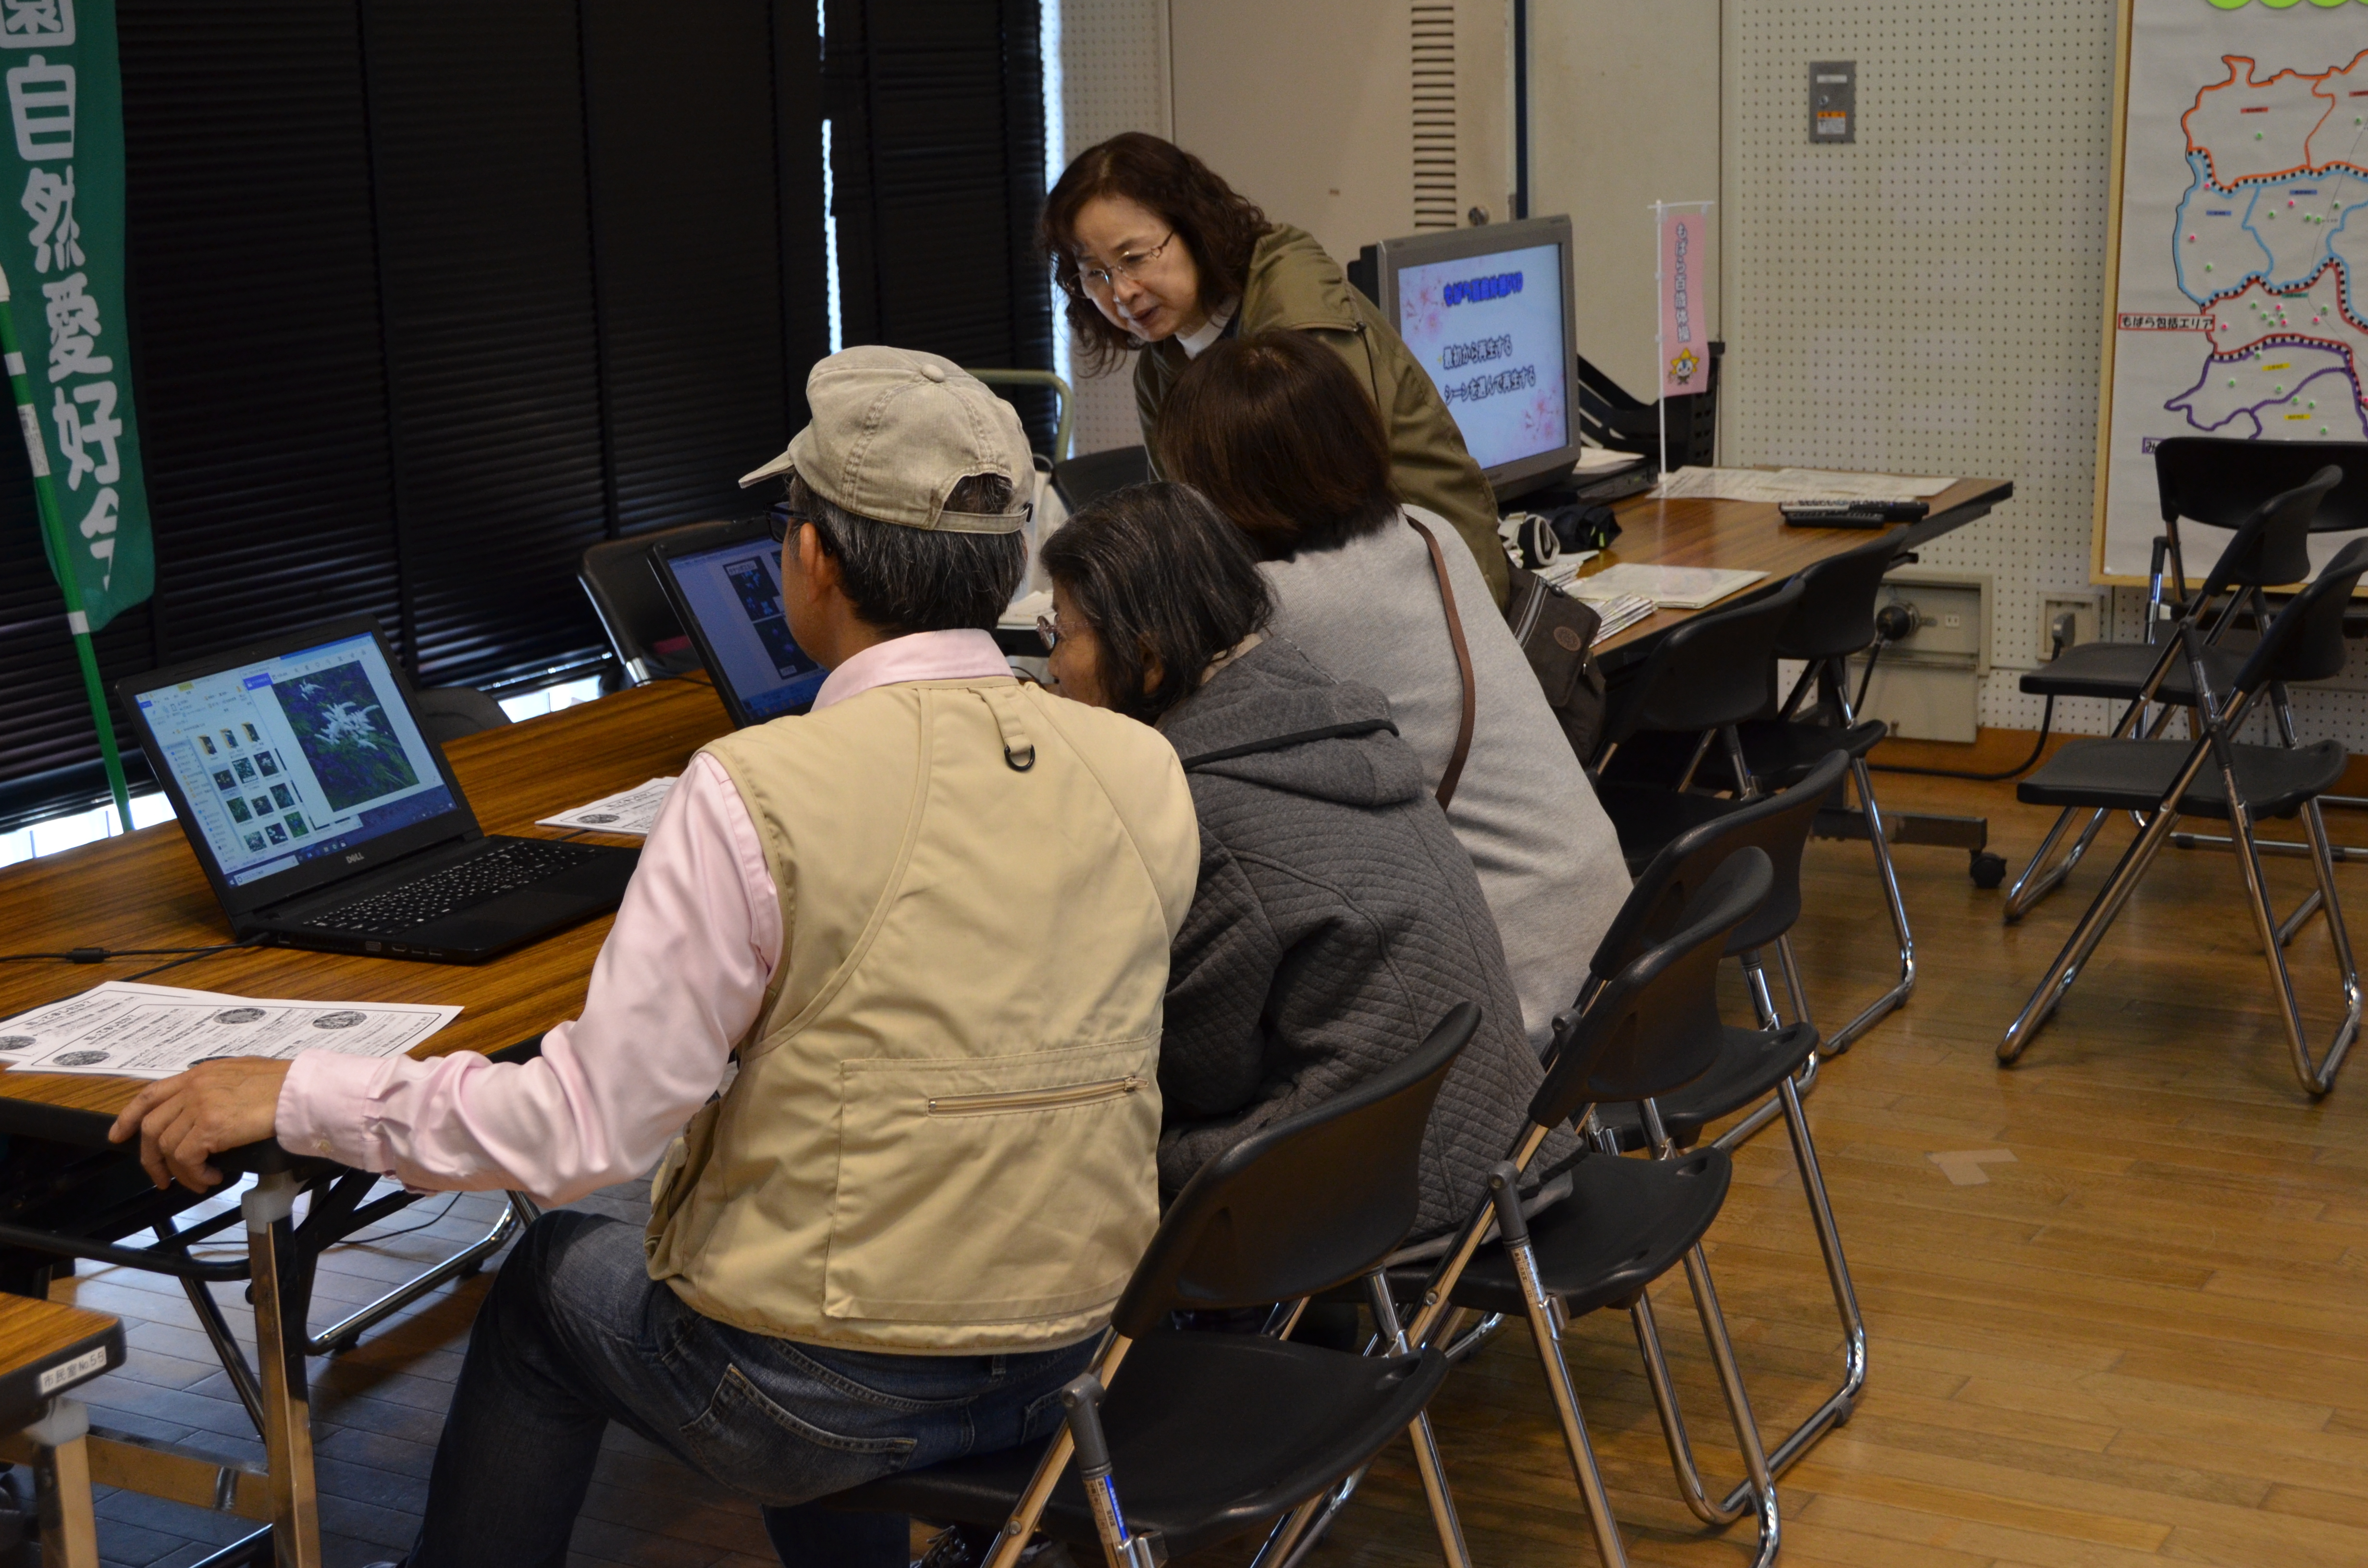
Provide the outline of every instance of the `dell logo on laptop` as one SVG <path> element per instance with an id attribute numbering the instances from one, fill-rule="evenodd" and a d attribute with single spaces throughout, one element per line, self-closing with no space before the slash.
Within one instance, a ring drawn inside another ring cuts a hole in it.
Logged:
<path id="1" fill-rule="evenodd" d="M 359 863 L 366 858 L 365 852 L 356 852 L 344 856 L 344 862 L 350 865 Z"/>

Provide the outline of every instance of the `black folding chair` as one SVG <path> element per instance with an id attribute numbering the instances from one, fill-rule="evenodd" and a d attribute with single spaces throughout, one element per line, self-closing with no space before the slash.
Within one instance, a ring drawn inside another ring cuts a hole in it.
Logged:
<path id="1" fill-rule="evenodd" d="M 1700 1242 L 1718 1215 L 1733 1175 L 1728 1153 L 1714 1145 L 1652 1161 L 1590 1153 L 1571 1167 L 1572 1194 L 1525 1220 L 1517 1198 L 1520 1176 L 1552 1130 L 1609 1102 L 1649 1101 L 1675 1093 L 1717 1064 L 1726 1043 L 1714 996 L 1715 971 L 1735 932 L 1769 897 L 1776 879 L 1767 854 L 1750 846 L 1732 854 L 1687 903 L 1676 933 L 1645 949 L 1598 992 L 1589 1006 L 1560 1022 L 1549 1067 L 1512 1152 L 1490 1172 L 1490 1195 L 1447 1256 L 1429 1273 L 1392 1270 L 1393 1292 L 1426 1302 L 1411 1333 L 1418 1346 L 1452 1332 L 1462 1312 L 1526 1315 L 1604 1565 L 1623 1568 L 1626 1559 L 1560 1346 L 1567 1321 L 1600 1308 L 1629 1312 L 1681 1488 L 1697 1515 L 1717 1523 L 1756 1513 L 1759 1568 L 1777 1555 L 1781 1528 L 1775 1487 Z M 1701 1484 L 1646 1291 L 1650 1284 L 1682 1263 L 1744 1459 L 1748 1477 L 1732 1507 L 1711 1501 Z"/>
<path id="2" fill-rule="evenodd" d="M 1179 1332 L 1163 1326 L 1175 1310 L 1220 1311 L 1299 1300 L 1378 1273 L 1416 1221 L 1421 1136 L 1436 1096 L 1481 1016 L 1467 1003 L 1451 1012 L 1422 1046 L 1392 1068 L 1314 1109 L 1258 1131 L 1203 1167 L 1171 1205 L 1120 1300 L 1093 1369 L 1064 1392 L 1068 1424 L 1041 1455 L 1020 1448 L 880 1479 L 829 1498 L 831 1506 L 1003 1528 L 990 1568 L 1011 1568 L 1033 1531 L 1101 1551 L 1111 1568 L 1133 1568 L 1198 1551 L 1321 1496 L 1401 1432 L 1410 1433 L 1445 1560 L 1460 1568 L 1469 1562 L 1424 1412 L 1449 1363 L 1401 1333 L 1384 1291 L 1373 1292 L 1392 1353 L 1374 1358 L 1255 1335 Z"/>
<path id="3" fill-rule="evenodd" d="M 2183 658 L 2195 691 L 2192 742 L 2117 738 L 2081 741 L 2066 745 L 2017 789 L 2020 800 L 2079 811 L 2143 812 L 2143 826 L 1999 1045 L 2000 1062 L 2015 1062 L 2057 1006 L 2183 814 L 2227 819 L 2299 1078 L 2314 1097 L 2327 1093 L 2359 1029 L 2362 1009 L 2360 981 L 2340 908 L 2318 798 L 2340 778 L 2348 759 L 2342 744 L 2331 739 L 2304 747 L 2294 733 L 2284 688 L 2288 683 L 2328 678 L 2346 664 L 2342 620 L 2353 589 L 2368 567 L 2368 539 L 2352 541 L 2270 622 L 2224 696 L 2212 687 L 2203 636 L 2192 623 L 2181 626 L 2174 652 Z M 2312 899 L 2328 922 L 2340 975 L 2346 1015 L 2318 1062 L 2312 1062 L 2283 951 L 2284 941 L 2313 905 L 2308 902 L 2282 926 L 2269 903 L 2253 825 L 2258 817 L 2301 814 L 2317 885 Z M 2239 745 L 2233 737 L 2256 701 L 2266 694 L 2277 713 L 2284 745 Z"/>
<path id="4" fill-rule="evenodd" d="M 1883 721 L 1860 719 L 1850 696 L 1848 660 L 1875 642 L 1874 616 L 1884 577 L 1899 553 L 1902 528 L 1814 564 L 1797 574 L 1804 593 L 1774 642 L 1774 657 L 1803 662 L 1804 668 L 1775 720 L 1749 720 L 1738 727 L 1748 770 L 1759 790 L 1794 786 L 1838 749 L 1847 755 L 1849 778 L 1860 803 L 1856 813 L 1835 815 L 1871 845 L 1878 882 L 1896 935 L 1899 969 L 1898 980 L 1826 1039 L 1826 1054 L 1839 1055 L 1873 1024 L 1907 1001 L 1916 983 L 1915 944 L 1891 855 L 1890 840 L 1865 758 L 1888 732 Z"/>
<path id="5" fill-rule="evenodd" d="M 1768 1455 L 1770 1473 L 1781 1476 L 1827 1431 L 1848 1421 L 1868 1374 L 1867 1335 L 1816 1152 L 1801 1102 L 1816 1079 L 1822 1049 L 1816 1030 L 1804 1019 L 1782 1023 L 1759 963 L 1759 951 L 1790 927 L 1802 910 L 1799 861 L 1820 804 L 1839 783 L 1850 756 L 1835 750 L 1791 790 L 1753 801 L 1671 841 L 1641 874 L 1591 961 L 1587 998 L 1599 994 L 1621 971 L 1678 928 L 1691 902 L 1731 858 L 1748 846 L 1769 856 L 1774 879 L 1768 897 L 1725 937 L 1725 952 L 1743 961 L 1759 1018 L 1759 1028 L 1726 1027 L 1710 1067 L 1685 1085 L 1647 1101 L 1596 1106 L 1598 1140 L 1611 1149 L 1648 1149 L 1668 1159 L 1693 1147 L 1709 1126 L 1751 1106 L 1759 1108 L 1716 1139 L 1713 1147 L 1731 1153 L 1780 1115 L 1783 1119 L 1844 1336 L 1840 1383 Z M 1713 1513 L 1697 1506 L 1696 1512 L 1713 1523 L 1733 1518 L 1748 1500 L 1748 1488 L 1738 1486 Z M 1690 1504 L 1703 1494 L 1680 1444 L 1671 1449 Z"/>
<path id="6" fill-rule="evenodd" d="M 2145 728 L 2145 739 L 2158 739 L 2175 712 L 2194 707 L 2197 688 L 2181 649 L 2181 633 L 2192 627 L 2202 631 L 2197 652 L 2212 689 L 2226 691 L 2242 665 L 2238 654 L 2219 645 L 2241 605 L 2249 605 L 2260 625 L 2269 621 L 2264 588 L 2300 581 L 2308 575 L 2307 537 L 2323 498 L 2341 479 L 2341 470 L 2323 464 L 2307 483 L 2268 497 L 2243 518 L 2202 587 L 2192 597 L 2182 592 L 2176 619 L 2159 642 L 2078 644 L 2020 679 L 2021 691 L 2043 696 L 2098 698 L 2127 704 L 2111 734 L 2119 739 L 2137 733 L 2148 704 L 2159 704 L 2159 712 Z M 2060 814 L 2006 896 L 2003 919 L 2015 924 L 2064 881 L 2086 855 L 2110 812 L 2093 812 L 2064 858 L 2051 868 L 2047 861 L 2077 814 L 2068 809 Z M 2164 551 L 2158 540 L 2155 578 L 2159 590 Z M 2174 513 L 2169 479 L 2165 477 L 2167 518 Z M 2149 597 L 2149 626 L 2158 604 Z"/>

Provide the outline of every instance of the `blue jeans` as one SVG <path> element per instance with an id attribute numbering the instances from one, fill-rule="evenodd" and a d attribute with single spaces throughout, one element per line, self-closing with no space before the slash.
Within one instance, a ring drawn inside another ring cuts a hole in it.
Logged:
<path id="1" fill-rule="evenodd" d="M 590 1213 L 547 1213 L 518 1241 L 481 1308 L 433 1466 L 427 1508 L 410 1568 L 564 1568 L 571 1529 L 591 1481 L 607 1422 L 618 1421 L 700 1472 L 763 1504 L 767 1531 L 788 1568 L 905 1568 L 907 1520 L 803 1505 L 884 1474 L 1047 1438 L 1061 1424 L 1058 1389 L 1089 1364 L 1092 1339 L 1053 1351 L 990 1356 L 926 1356 L 859 1352 L 801 1345 L 734 1328 L 701 1316 L 646 1274 L 641 1229 Z"/>

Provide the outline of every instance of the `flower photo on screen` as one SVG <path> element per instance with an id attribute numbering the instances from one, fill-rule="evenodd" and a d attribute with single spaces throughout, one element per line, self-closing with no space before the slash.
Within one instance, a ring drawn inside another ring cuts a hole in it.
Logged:
<path id="1" fill-rule="evenodd" d="M 332 811 L 344 811 L 417 784 L 418 778 L 360 663 L 352 661 L 271 687 Z"/>

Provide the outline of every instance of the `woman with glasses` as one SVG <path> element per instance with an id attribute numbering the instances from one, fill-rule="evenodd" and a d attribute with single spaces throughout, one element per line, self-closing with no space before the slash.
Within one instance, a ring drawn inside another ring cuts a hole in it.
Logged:
<path id="1" fill-rule="evenodd" d="M 1133 384 L 1145 442 L 1158 472 L 1158 430 L 1174 381 L 1196 356 L 1222 338 L 1275 330 L 1294 330 L 1326 347 L 1346 363 L 1381 415 L 1389 445 L 1392 482 L 1402 497 L 1445 518 L 1465 540 L 1496 602 L 1503 603 L 1508 566 L 1497 538 L 1495 498 L 1432 381 L 1375 306 L 1349 285 L 1341 267 L 1306 232 L 1275 222 L 1194 156 L 1159 138 L 1130 131 L 1089 148 L 1071 163 L 1047 198 L 1038 237 L 1066 298 L 1065 313 L 1094 369 L 1108 369 L 1139 348 Z"/>
<path id="2" fill-rule="evenodd" d="M 1289 641 L 1267 631 L 1270 596 L 1245 539 L 1208 501 L 1186 485 L 1156 483 L 1126 488 L 1083 509 L 1044 544 L 1042 562 L 1053 584 L 1055 612 L 1042 622 L 1056 690 L 1156 725 L 1179 753 L 1201 829 L 1198 890 L 1172 947 L 1158 1073 L 1164 1105 L 1157 1164 L 1163 1199 L 1173 1197 L 1200 1166 L 1255 1130 L 1341 1093 L 1411 1052 L 1452 1005 L 1469 999 L 1483 1008 L 1483 1025 L 1452 1073 L 1427 1132 L 1417 1241 L 1444 1233 L 1469 1215 L 1487 1163 L 1508 1147 L 1541 1077 L 1491 915 L 1473 869 L 1378 690 L 1333 679 Z M 1532 1169 L 1549 1169 L 1577 1145 L 1565 1135 Z"/>

